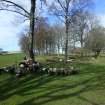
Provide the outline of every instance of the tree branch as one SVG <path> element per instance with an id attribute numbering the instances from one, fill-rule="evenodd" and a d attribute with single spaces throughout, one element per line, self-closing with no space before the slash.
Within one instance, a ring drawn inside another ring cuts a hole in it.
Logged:
<path id="1" fill-rule="evenodd" d="M 57 1 L 60 5 L 63 10 L 65 11 L 66 8 L 64 7 L 60 1 L 61 0 L 57 0 Z"/>
<path id="2" fill-rule="evenodd" d="M 24 11 L 26 13 L 28 14 L 26 15 L 30 15 L 30 13 L 25 9 L 21 6 L 20 5 L 8 0 L 0 0 L 0 2 L 6 2 L 12 4 L 17 7 Z"/>
<path id="3" fill-rule="evenodd" d="M 28 18 L 30 17 L 26 15 L 21 13 L 21 12 L 16 11 L 14 10 L 4 9 L 0 9 L 0 11 L 4 11 L 2 10 L 7 11 L 8 11 L 12 12 L 17 13 Z"/>

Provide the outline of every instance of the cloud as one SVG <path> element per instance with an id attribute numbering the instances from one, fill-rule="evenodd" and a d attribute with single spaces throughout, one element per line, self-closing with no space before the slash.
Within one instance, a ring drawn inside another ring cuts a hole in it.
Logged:
<path id="1" fill-rule="evenodd" d="M 15 15 L 13 13 L 1 12 L 0 13 L 0 48 L 3 48 L 4 50 L 13 51 L 20 50 L 19 46 L 18 45 L 19 35 L 18 35 L 28 23 L 27 22 L 23 24 L 22 23 L 17 25 L 15 23 L 14 25 Z"/>
<path id="2" fill-rule="evenodd" d="M 18 42 L 18 38 L 16 33 L 15 35 L 16 32 L 16 30 L 17 29 L 13 28 L 12 29 L 8 27 L 9 28 L 5 27 L 1 27 L 3 28 L 0 27 L 0 46 L 2 48 L 5 50 L 11 51 L 12 50 L 19 50 Z"/>
<path id="3" fill-rule="evenodd" d="M 19 45 L 18 47 L 19 39 L 20 35 L 19 34 L 23 31 L 26 26 L 28 27 L 29 26 L 29 22 L 21 23 L 23 22 L 22 19 L 24 17 L 20 17 L 20 15 L 15 13 L 3 11 L 0 11 L 0 48 L 3 48 L 4 50 L 13 51 L 20 50 Z M 24 2 L 20 0 L 10 0 L 13 1 L 19 4 L 20 5 L 21 5 L 26 9 L 29 11 L 30 7 L 30 0 L 24 0 Z"/>
<path id="4" fill-rule="evenodd" d="M 105 15 L 98 15 L 98 19 L 99 19 L 101 25 L 105 27 Z"/>

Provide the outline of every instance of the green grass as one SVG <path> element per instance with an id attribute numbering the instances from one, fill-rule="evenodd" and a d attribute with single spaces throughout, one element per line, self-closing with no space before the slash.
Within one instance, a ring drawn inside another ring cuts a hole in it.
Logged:
<path id="1" fill-rule="evenodd" d="M 17 53 L 19 54 L 14 54 L 4 55 L 0 55 L 0 67 L 7 66 L 18 63 L 19 61 L 20 63 L 21 59 L 22 61 L 25 55 L 22 53 Z M 51 59 L 55 56 L 39 56 L 35 57 L 36 61 L 37 59 L 38 61 L 43 63 L 44 62 L 48 59 Z"/>
<path id="2" fill-rule="evenodd" d="M 75 67 L 80 68 L 80 73 L 76 75 L 70 76 L 50 76 L 46 74 L 28 75 L 24 77 L 20 78 L 16 78 L 16 77 L 12 75 L 4 74 L 0 75 L 0 105 L 105 105 L 105 66 L 104 61 L 105 63 L 105 57 L 101 57 L 97 59 L 92 59 L 89 61 L 84 62 L 84 61 L 78 62 L 80 63 L 73 64 Z M 43 60 L 43 57 L 37 57 L 42 61 L 49 57 L 45 57 Z"/>
<path id="3" fill-rule="evenodd" d="M 0 55 L 0 67 L 11 65 L 16 63 L 22 60 L 24 56 L 25 55 L 20 53 L 18 54 L 14 54 L 4 55 Z"/>

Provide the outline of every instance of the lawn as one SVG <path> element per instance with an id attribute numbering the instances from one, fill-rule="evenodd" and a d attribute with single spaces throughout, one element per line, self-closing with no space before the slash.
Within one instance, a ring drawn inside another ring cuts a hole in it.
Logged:
<path id="1" fill-rule="evenodd" d="M 17 54 L 10 54 L 4 55 L 0 55 L 0 67 L 11 65 L 16 63 L 23 59 L 24 55 L 25 54 L 19 53 Z"/>
<path id="2" fill-rule="evenodd" d="M 105 66 L 104 61 L 105 63 L 105 57 L 101 57 L 96 60 L 95 59 L 91 59 L 91 61 L 85 62 L 84 61 L 73 64 L 76 67 L 80 69 L 80 70 L 79 74 L 70 76 L 50 76 L 46 74 L 28 75 L 21 78 L 16 78 L 16 77 L 12 75 L 4 74 L 0 75 L 0 105 L 105 105 Z M 44 61 L 43 57 L 38 57 L 37 59 Z M 18 59 L 18 60 L 21 59 L 20 55 Z M 0 64 L 1 62 L 2 61 L 0 57 Z M 13 59 L 12 56 L 11 59 Z"/>
<path id="3" fill-rule="evenodd" d="M 23 59 L 25 55 L 26 54 L 21 53 L 17 53 L 15 54 L 10 54 L 4 55 L 0 55 L 0 67 L 2 67 L 12 65 L 17 63 L 21 61 L 22 59 L 23 61 Z M 36 59 L 37 60 L 40 62 L 44 62 L 48 59 L 51 59 L 55 56 L 37 56 Z"/>

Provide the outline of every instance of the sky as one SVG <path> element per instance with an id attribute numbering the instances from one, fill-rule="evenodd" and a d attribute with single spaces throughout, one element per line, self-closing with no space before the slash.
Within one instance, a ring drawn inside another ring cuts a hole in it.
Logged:
<path id="1" fill-rule="evenodd" d="M 13 13 L 9 12 L 0 11 L 0 48 L 1 48 L 6 51 L 19 51 L 20 49 L 19 44 L 19 40 L 20 34 L 22 31 L 22 29 L 23 31 L 26 25 L 27 27 L 27 21 L 26 23 L 20 22 L 18 24 L 18 21 L 16 17 L 17 15 Z M 101 23 L 105 28 L 105 0 L 95 0 L 95 2 L 93 12 L 96 16 L 98 16 Z M 16 0 L 18 1 L 20 0 Z"/>

